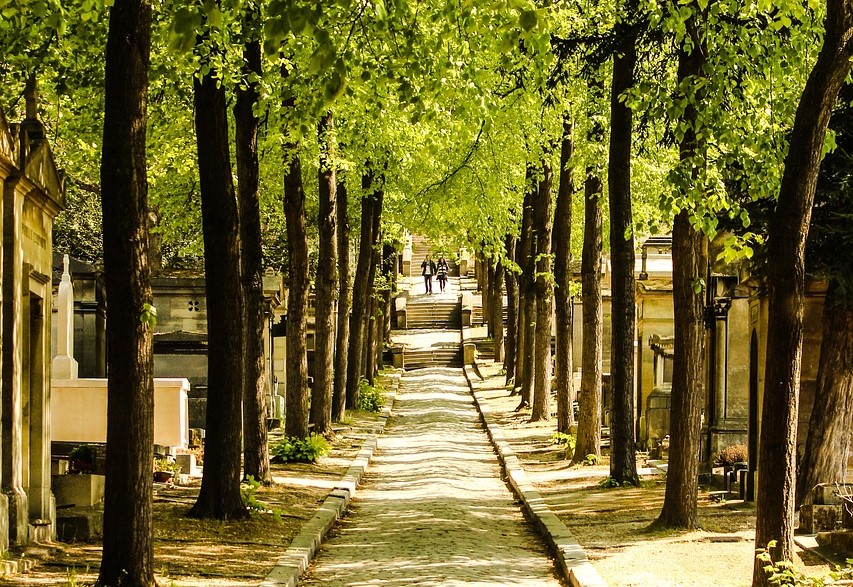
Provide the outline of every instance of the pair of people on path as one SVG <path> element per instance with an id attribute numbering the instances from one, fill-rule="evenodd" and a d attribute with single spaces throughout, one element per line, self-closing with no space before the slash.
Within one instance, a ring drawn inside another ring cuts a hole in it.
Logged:
<path id="1" fill-rule="evenodd" d="M 428 254 L 421 266 L 425 284 L 425 293 L 432 294 L 432 277 L 436 274 L 440 287 L 440 291 L 444 292 L 449 267 L 445 259 L 441 256 L 437 264 L 431 260 Z"/>

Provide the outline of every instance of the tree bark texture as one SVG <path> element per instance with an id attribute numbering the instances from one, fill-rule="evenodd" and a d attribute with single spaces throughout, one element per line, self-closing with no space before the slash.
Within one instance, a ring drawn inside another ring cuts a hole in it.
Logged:
<path id="1" fill-rule="evenodd" d="M 578 429 L 573 462 L 580 464 L 589 453 L 601 457 L 602 365 L 603 339 L 602 328 L 602 303 L 601 280 L 603 236 L 603 217 L 601 199 L 603 187 L 597 166 L 587 166 L 584 187 L 584 237 L 582 253 L 582 313 L 583 329 L 581 386 L 578 397 L 579 406 Z"/>
<path id="2" fill-rule="evenodd" d="M 536 319 L 534 363 L 535 391 L 533 395 L 533 407 L 531 421 L 550 420 L 550 408 L 552 359 L 551 346 L 552 301 L 551 260 L 552 206 L 552 190 L 553 174 L 551 165 L 543 159 L 543 177 L 539 183 L 538 200 L 534 210 L 534 217 L 536 237 L 536 275 L 535 279 Z"/>
<path id="3" fill-rule="evenodd" d="M 481 307 L 484 325 L 486 326 L 487 337 L 493 336 L 493 324 L 491 312 L 491 288 L 490 279 L 494 272 L 491 259 L 487 257 L 482 250 L 477 252 L 477 261 L 478 265 L 481 269 L 482 282 L 481 293 Z"/>
<path id="4" fill-rule="evenodd" d="M 330 111 L 321 120 L 318 127 L 318 135 L 320 147 L 320 159 L 318 173 L 318 260 L 315 287 L 316 294 L 315 323 L 314 379 L 312 392 L 310 421 L 314 424 L 314 431 L 324 435 L 331 431 L 334 378 L 333 373 L 335 345 L 335 304 L 338 284 L 337 273 L 336 222 L 336 177 L 332 159 L 330 134 L 333 129 L 333 118 Z"/>
<path id="5" fill-rule="evenodd" d="M 777 540 L 777 547 L 770 553 L 774 560 L 791 560 L 793 555 L 793 524 L 796 478 L 796 433 L 803 333 L 804 255 L 820 162 L 830 115 L 841 87 L 850 69 L 850 58 L 853 51 L 853 0 L 828 0 L 824 41 L 816 63 L 807 81 L 797 109 L 776 210 L 770 224 L 767 247 L 768 329 L 765 377 L 759 447 L 757 494 L 756 548 L 765 548 L 770 540 Z M 755 561 L 753 585 L 768 584 L 761 562 Z"/>
<path id="6" fill-rule="evenodd" d="M 285 435 L 290 437 L 305 438 L 309 436 L 309 402 L 307 352 L 307 328 L 309 285 L 309 262 L 305 200 L 301 163 L 295 143 L 286 146 L 283 207 L 285 212 L 289 253 L 288 260 L 288 272 L 289 282 L 286 337 L 286 400 Z"/>
<path id="7" fill-rule="evenodd" d="M 503 293 L 502 289 L 503 265 L 500 258 L 490 263 L 490 276 L 489 283 L 491 290 L 491 320 L 494 329 L 493 338 L 493 350 L 495 362 L 503 362 L 504 356 L 504 338 L 503 315 Z"/>
<path id="8" fill-rule="evenodd" d="M 670 425 L 670 450 L 664 502 L 656 524 L 662 527 L 691 529 L 698 528 L 697 506 L 701 413 L 704 396 L 702 388 L 704 339 L 704 291 L 694 291 L 694 283 L 705 276 L 707 269 L 707 239 L 691 226 L 690 213 L 683 209 L 675 218 L 673 230 L 673 280 L 675 352 L 673 370 Z"/>
<path id="9" fill-rule="evenodd" d="M 378 341 L 381 337 L 379 319 L 382 303 L 376 287 L 376 276 L 381 260 L 381 253 L 378 246 L 374 246 L 371 250 L 371 261 L 368 280 L 369 288 L 369 300 L 368 305 L 369 309 L 366 328 L 368 333 L 364 352 L 364 364 L 363 375 L 370 385 L 374 384 L 376 369 L 376 348 Z"/>
<path id="10" fill-rule="evenodd" d="M 621 39 L 621 52 L 614 57 L 611 92 L 611 126 L 608 175 L 610 214 L 610 237 L 612 272 L 611 322 L 612 326 L 611 367 L 612 412 L 611 433 L 611 459 L 610 476 L 619 483 L 638 484 L 634 430 L 634 352 L 635 314 L 634 245 L 631 194 L 631 173 L 632 111 L 622 100 L 623 94 L 633 86 L 636 57 L 635 39 L 624 19 L 626 14 L 632 14 L 633 1 L 621 9 L 622 20 L 617 21 L 617 38 Z"/>
<path id="11" fill-rule="evenodd" d="M 244 335 L 245 340 L 243 406 L 243 477 L 251 477 L 265 485 L 271 484 L 267 431 L 268 397 L 264 343 L 265 320 L 263 282 L 263 261 L 259 199 L 259 171 L 257 138 L 259 121 L 253 110 L 258 100 L 257 82 L 252 79 L 262 73 L 261 47 L 258 38 L 246 43 L 243 53 L 243 71 L 246 87 L 238 87 L 234 109 L 235 127 L 235 150 L 237 169 L 240 225 L 242 277 L 245 303 Z M 247 20 L 255 20 L 259 14 L 253 13 Z"/>
<path id="12" fill-rule="evenodd" d="M 853 307 L 838 303 L 837 282 L 832 280 L 823 307 L 822 339 L 815 397 L 810 419 L 808 436 L 799 469 L 797 491 L 797 505 L 813 503 L 812 488 L 821 483 L 831 484 L 844 482 L 847 462 L 850 453 L 851 435 L 849 423 L 853 413 Z"/>
<path id="13" fill-rule="evenodd" d="M 504 264 L 504 276 L 507 299 L 507 323 L 504 354 L 504 368 L 506 372 L 506 383 L 514 382 L 516 375 L 516 355 L 518 324 L 518 285 L 515 273 L 509 264 Z M 508 234 L 505 238 L 505 250 L 506 258 L 514 262 L 515 256 L 516 238 Z"/>
<path id="14" fill-rule="evenodd" d="M 363 195 L 361 205 L 361 221 L 359 251 L 353 287 L 350 329 L 349 355 L 346 391 L 346 407 L 351 410 L 358 406 L 358 388 L 360 379 L 364 372 L 364 356 L 368 333 L 370 282 L 370 273 L 373 247 L 375 243 L 373 232 L 374 207 L 382 207 L 382 193 L 376 184 L 375 172 L 369 168 L 362 176 Z"/>
<path id="15" fill-rule="evenodd" d="M 102 587 L 154 587 L 152 520 L 153 406 L 153 326 L 140 320 L 144 305 L 154 303 L 150 285 L 146 149 L 147 98 L 152 6 L 147 1 L 119 0 L 111 8 L 106 54 L 103 144 L 101 172 L 104 254 L 106 291 L 111 319 L 107 324 L 108 397 L 106 478 L 103 533 L 104 541 L 98 584 Z"/>
<path id="16" fill-rule="evenodd" d="M 241 267 L 240 217 L 231 168 L 227 114 L 227 103 L 224 87 L 219 83 L 213 70 L 200 80 L 194 79 L 195 120 L 199 167 L 205 266 L 205 286 L 207 303 L 208 353 L 208 387 L 206 413 L 205 462 L 200 493 L 189 515 L 202 518 L 231 519 L 248 517 L 248 513 L 242 502 L 240 491 L 241 469 L 242 404 L 244 384 L 243 343 L 245 305 Z"/>
<path id="17" fill-rule="evenodd" d="M 704 289 L 695 288 L 695 284 L 706 277 L 708 264 L 707 238 L 691 226 L 690 209 L 682 209 L 675 218 L 672 237 L 674 329 L 675 349 L 671 398 L 669 467 L 667 473 L 664 503 L 655 524 L 667 528 L 693 529 L 698 527 L 697 497 L 698 493 L 698 466 L 700 446 L 701 412 L 704 398 L 702 382 L 705 331 L 704 324 Z M 699 79 L 703 70 L 706 52 L 695 17 L 691 17 L 686 23 L 691 42 L 690 49 L 679 51 L 678 80 L 680 87 Z M 690 100 L 681 116 L 686 128 L 680 146 L 680 157 L 684 165 L 691 165 L 700 148 L 696 133 L 697 113 L 695 102 Z M 690 171 L 690 177 L 695 180 L 698 174 L 695 168 Z M 693 95 L 692 100 L 699 100 L 701 95 Z"/>
<path id="18" fill-rule="evenodd" d="M 536 244 L 534 230 L 534 203 L 538 189 L 535 169 L 529 164 L 527 171 L 521 242 L 517 261 L 522 271 L 519 280 L 520 312 L 519 331 L 519 351 L 517 359 L 517 371 L 521 376 L 516 386 L 520 388 L 521 400 L 518 408 L 532 406 L 534 381 L 535 323 L 536 318 L 535 281 L 534 277 Z"/>
<path id="19" fill-rule="evenodd" d="M 350 229 L 348 215 L 348 196 L 346 186 L 339 173 L 337 177 L 337 204 L 336 208 L 337 222 L 338 293 L 338 304 L 335 363 L 334 384 L 332 408 L 332 421 L 339 422 L 344 417 L 346 405 L 346 391 L 349 350 L 351 297 L 349 251 Z"/>
<path id="20" fill-rule="evenodd" d="M 574 126 L 570 117 L 566 116 L 563 121 L 563 134 L 561 145 L 558 192 L 555 207 L 552 249 L 554 264 L 555 287 L 554 292 L 556 334 L 555 355 L 555 378 L 557 409 L 557 431 L 568 434 L 574 422 L 572 404 L 574 393 L 572 386 L 572 298 L 570 294 L 571 271 L 569 266 L 571 257 L 572 200 L 574 191 L 572 162 L 573 144 L 572 134 Z"/>

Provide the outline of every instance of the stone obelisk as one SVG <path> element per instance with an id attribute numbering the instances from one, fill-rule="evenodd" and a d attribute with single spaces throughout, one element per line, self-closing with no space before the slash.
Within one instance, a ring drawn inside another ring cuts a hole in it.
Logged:
<path id="1" fill-rule="evenodd" d="M 78 362 L 73 358 L 74 310 L 73 288 L 69 268 L 69 257 L 66 253 L 63 258 L 63 271 L 57 297 L 57 353 L 52 362 L 52 378 L 57 379 L 76 379 L 78 375 Z"/>

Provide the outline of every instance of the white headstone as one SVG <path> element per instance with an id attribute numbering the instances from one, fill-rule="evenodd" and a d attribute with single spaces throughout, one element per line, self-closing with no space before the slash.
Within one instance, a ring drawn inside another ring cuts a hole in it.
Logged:
<path id="1" fill-rule="evenodd" d="M 68 255 L 63 256 L 63 270 L 57 298 L 57 353 L 52 362 L 52 377 L 58 379 L 76 379 L 78 375 L 78 362 L 73 358 L 74 310 L 74 303 L 73 288 L 69 268 L 70 261 Z"/>

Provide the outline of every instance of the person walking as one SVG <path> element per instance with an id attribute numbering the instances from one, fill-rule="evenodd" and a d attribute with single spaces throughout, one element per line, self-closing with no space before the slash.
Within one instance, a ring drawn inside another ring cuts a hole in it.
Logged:
<path id="1" fill-rule="evenodd" d="M 439 284 L 441 292 L 444 292 L 447 278 L 447 275 L 449 271 L 449 267 L 447 262 L 442 255 L 440 257 L 437 264 L 437 277 Z"/>
<path id="2" fill-rule="evenodd" d="M 422 275 L 424 276 L 425 288 L 425 293 L 430 294 L 432 293 L 432 277 L 436 272 L 436 264 L 431 259 L 428 254 L 421 265 L 422 269 Z"/>

